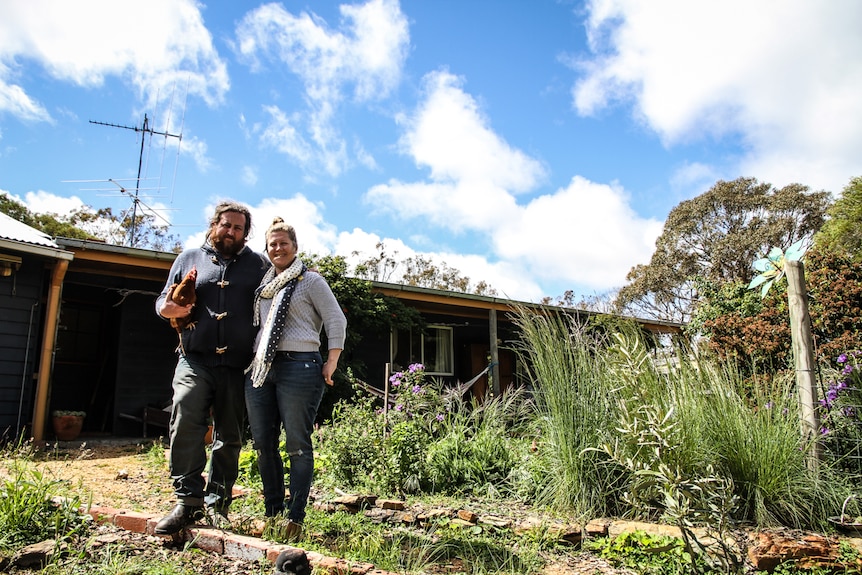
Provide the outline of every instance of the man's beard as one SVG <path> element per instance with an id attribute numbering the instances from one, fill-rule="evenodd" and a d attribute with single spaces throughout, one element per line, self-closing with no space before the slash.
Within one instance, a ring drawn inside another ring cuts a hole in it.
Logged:
<path id="1" fill-rule="evenodd" d="M 232 243 L 228 244 L 225 240 L 225 238 L 212 234 L 210 239 L 213 246 L 223 257 L 233 257 L 241 251 L 245 244 L 245 239 L 235 239 Z"/>

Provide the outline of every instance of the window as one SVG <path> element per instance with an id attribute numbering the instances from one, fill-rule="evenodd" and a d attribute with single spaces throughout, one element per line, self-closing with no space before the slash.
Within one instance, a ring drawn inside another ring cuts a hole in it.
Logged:
<path id="1" fill-rule="evenodd" d="M 391 361 L 393 371 L 403 370 L 413 363 L 422 363 L 425 367 L 425 373 L 432 375 L 453 375 L 454 371 L 453 358 L 453 328 L 438 326 L 429 326 L 423 334 L 415 333 L 405 330 L 399 330 L 393 331 L 391 339 Z"/>

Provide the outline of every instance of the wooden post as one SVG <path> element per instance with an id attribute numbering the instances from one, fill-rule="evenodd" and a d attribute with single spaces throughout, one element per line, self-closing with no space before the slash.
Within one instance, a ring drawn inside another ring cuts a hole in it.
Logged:
<path id="1" fill-rule="evenodd" d="M 389 398 L 390 384 L 391 364 L 386 362 L 385 367 L 384 396 L 383 417 L 384 424 L 383 429 L 383 437 L 387 437 L 388 423 L 388 410 Z"/>
<path id="2" fill-rule="evenodd" d="M 490 347 L 489 345 L 491 367 L 489 375 L 492 383 L 492 392 L 495 396 L 499 396 L 501 392 L 499 372 L 498 338 L 497 327 L 497 316 L 495 308 L 489 311 L 489 331 Z"/>
<path id="3" fill-rule="evenodd" d="M 788 298 L 796 379 L 801 412 L 801 430 L 804 439 L 811 442 L 809 466 L 815 470 L 820 460 L 820 447 L 819 443 L 820 423 L 816 408 L 817 404 L 817 394 L 814 365 L 813 343 L 803 262 L 795 261 L 785 261 L 785 271 L 788 281 Z"/>

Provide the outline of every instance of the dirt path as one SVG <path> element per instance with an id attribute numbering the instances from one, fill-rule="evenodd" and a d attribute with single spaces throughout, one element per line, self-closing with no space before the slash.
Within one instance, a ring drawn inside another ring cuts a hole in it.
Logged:
<path id="1" fill-rule="evenodd" d="M 35 456 L 34 465 L 46 478 L 62 482 L 70 495 L 78 496 L 82 504 L 100 505 L 141 512 L 158 514 L 166 512 L 175 504 L 167 464 L 161 451 L 152 449 L 152 442 L 141 444 L 106 442 L 68 442 L 57 448 L 51 444 Z M 601 559 L 588 555 L 572 557 L 565 561 L 548 565 L 542 575 L 629 575 L 630 571 L 614 568 Z M 179 553 L 179 550 L 165 549 L 165 541 L 160 538 L 148 537 L 138 534 L 125 534 L 104 526 L 111 533 L 102 536 L 120 539 L 135 553 L 164 557 L 166 553 Z M 260 565 L 243 563 L 219 556 L 213 556 L 208 559 L 206 571 L 242 574 L 261 573 Z M 172 561 L 187 561 L 179 555 Z M 189 560 L 200 561 L 196 557 Z"/>

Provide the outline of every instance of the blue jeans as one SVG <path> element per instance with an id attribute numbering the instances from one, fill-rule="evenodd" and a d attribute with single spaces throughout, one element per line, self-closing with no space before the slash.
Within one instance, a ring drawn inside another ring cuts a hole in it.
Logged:
<path id="1" fill-rule="evenodd" d="M 245 396 L 250 426 L 258 456 L 258 465 L 263 485 L 266 517 L 283 512 L 285 505 L 284 467 L 279 449 L 280 430 L 283 424 L 286 438 L 286 450 L 289 457 L 289 501 L 288 518 L 299 523 L 303 521 L 313 476 L 314 461 L 312 441 L 312 434 L 317 411 L 323 395 L 325 383 L 321 373 L 323 362 L 320 352 L 278 352 L 262 387 L 253 387 L 248 377 L 245 384 Z"/>
<path id="2" fill-rule="evenodd" d="M 242 434 L 244 425 L 243 384 L 245 377 L 241 368 L 211 367 L 181 355 L 175 370 L 173 382 L 173 400 L 170 427 L 170 468 L 177 501 L 188 506 L 200 506 L 204 503 L 225 511 L 232 501 L 232 489 L 238 474 L 238 459 L 242 444 Z M 207 463 L 205 439 L 211 412 L 214 431 L 210 467 L 206 485 L 202 476 Z"/>

